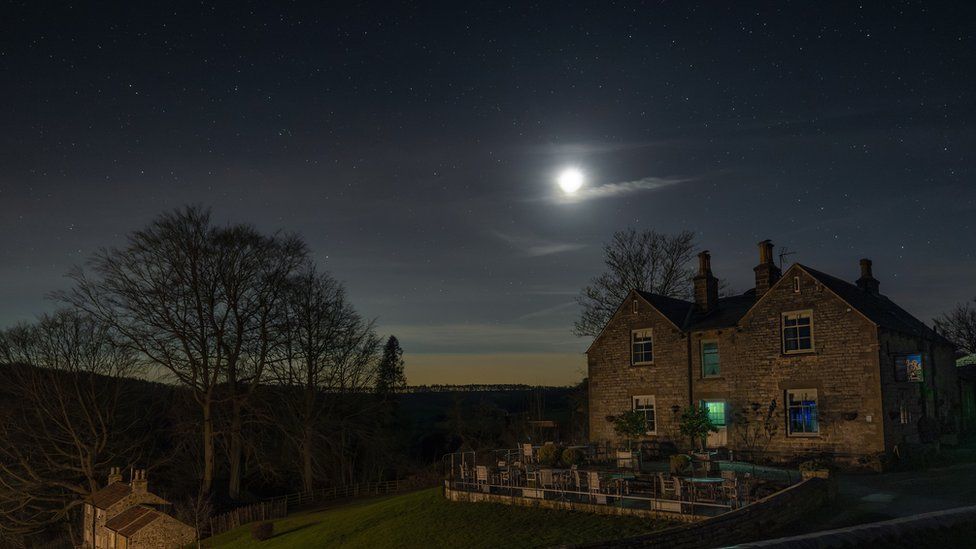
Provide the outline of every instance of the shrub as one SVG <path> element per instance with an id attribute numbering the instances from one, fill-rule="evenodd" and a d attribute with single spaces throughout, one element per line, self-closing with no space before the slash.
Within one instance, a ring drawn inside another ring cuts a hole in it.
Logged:
<path id="1" fill-rule="evenodd" d="M 269 539 L 273 536 L 274 527 L 273 523 L 269 521 L 261 522 L 254 523 L 251 527 L 251 535 L 254 540 L 261 541 Z"/>
<path id="2" fill-rule="evenodd" d="M 824 471 L 829 471 L 833 470 L 833 464 L 828 460 L 822 458 L 818 458 L 805 461 L 799 464 L 798 468 L 801 472 Z"/>
<path id="3" fill-rule="evenodd" d="M 561 454 L 561 450 L 553 444 L 546 444 L 541 448 L 540 448 L 537 454 L 537 458 L 540 464 L 553 467 L 558 465 Z"/>
<path id="4" fill-rule="evenodd" d="M 690 456 L 683 454 L 669 456 L 671 474 L 682 474 L 688 471 L 691 464 L 691 460 Z"/>
<path id="5" fill-rule="evenodd" d="M 579 466 L 584 464 L 585 460 L 585 456 L 579 449 L 573 448 L 567 448 L 562 452 L 561 459 L 564 466 L 569 467 L 575 465 Z"/>

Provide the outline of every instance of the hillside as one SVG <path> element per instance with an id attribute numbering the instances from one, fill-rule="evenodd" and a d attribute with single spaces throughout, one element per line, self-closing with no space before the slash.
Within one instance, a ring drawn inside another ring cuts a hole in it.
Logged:
<path id="1" fill-rule="evenodd" d="M 635 535 L 667 527 L 669 523 L 631 517 L 616 517 L 492 504 L 447 502 L 441 495 L 439 487 L 383 499 L 366 501 L 320 511 L 299 514 L 275 522 L 276 537 L 260 544 L 252 540 L 247 526 L 222 534 L 205 544 L 209 547 L 301 548 L 308 547 L 370 547 L 434 548 L 443 547 L 545 547 L 559 544 L 601 540 Z"/>

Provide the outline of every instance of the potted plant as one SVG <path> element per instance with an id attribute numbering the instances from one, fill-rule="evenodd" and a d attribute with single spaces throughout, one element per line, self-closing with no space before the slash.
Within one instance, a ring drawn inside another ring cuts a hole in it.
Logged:
<path id="1" fill-rule="evenodd" d="M 643 413 L 636 411 L 627 411 L 611 418 L 616 434 L 627 441 L 627 450 L 623 451 L 618 451 L 617 456 L 618 466 L 625 468 L 629 468 L 637 465 L 634 460 L 633 441 L 647 433 L 646 419 Z"/>
<path id="2" fill-rule="evenodd" d="M 679 429 L 682 435 L 688 438 L 691 444 L 693 450 L 703 451 L 705 438 L 709 432 L 718 432 L 718 428 L 714 425 L 709 417 L 706 409 L 702 407 L 690 406 L 681 414 L 679 421 Z"/>

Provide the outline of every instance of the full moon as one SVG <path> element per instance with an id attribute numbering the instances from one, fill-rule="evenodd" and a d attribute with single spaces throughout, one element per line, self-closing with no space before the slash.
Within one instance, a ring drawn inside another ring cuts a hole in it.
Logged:
<path id="1" fill-rule="evenodd" d="M 579 169 L 573 168 L 567 168 L 560 173 L 557 180 L 559 186 L 566 194 L 572 194 L 578 191 L 581 187 L 584 181 L 583 173 Z"/>

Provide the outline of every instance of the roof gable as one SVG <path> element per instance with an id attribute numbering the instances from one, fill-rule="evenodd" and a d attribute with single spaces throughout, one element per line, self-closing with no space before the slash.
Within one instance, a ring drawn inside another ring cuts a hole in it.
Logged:
<path id="1" fill-rule="evenodd" d="M 691 310 L 692 304 L 686 301 L 639 290 L 631 290 L 614 312 L 610 319 L 603 327 L 588 347 L 585 353 L 589 353 L 604 334 L 609 326 L 620 313 L 626 304 L 635 296 L 640 298 L 659 314 L 680 330 Z"/>
<path id="2" fill-rule="evenodd" d="M 833 276 L 796 263 L 796 265 L 828 289 L 879 327 L 894 331 L 931 339 L 944 339 L 924 323 L 906 311 L 884 295 L 876 295 L 860 289 L 856 285 Z"/>

